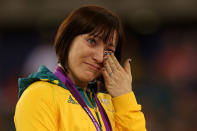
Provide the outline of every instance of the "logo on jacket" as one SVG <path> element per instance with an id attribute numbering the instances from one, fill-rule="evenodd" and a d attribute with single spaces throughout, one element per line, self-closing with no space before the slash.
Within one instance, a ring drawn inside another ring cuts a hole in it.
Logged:
<path id="1" fill-rule="evenodd" d="M 102 103 L 107 104 L 109 104 L 109 100 L 107 99 L 101 98 L 103 99 L 100 99 Z"/>
<path id="2" fill-rule="evenodd" d="M 71 95 L 70 94 L 68 101 L 68 103 L 77 104 L 78 104 L 78 103 L 74 101 Z"/>
<path id="3" fill-rule="evenodd" d="M 108 111 L 114 113 L 112 112 L 116 112 L 112 109 L 112 105 L 110 103 L 109 99 L 101 98 L 100 100 L 104 105 L 105 103 L 105 107 L 106 106 Z"/>

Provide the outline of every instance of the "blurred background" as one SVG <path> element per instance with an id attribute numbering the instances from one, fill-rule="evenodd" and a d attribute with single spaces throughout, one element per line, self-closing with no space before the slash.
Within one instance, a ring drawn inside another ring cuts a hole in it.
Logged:
<path id="1" fill-rule="evenodd" d="M 19 77 L 26 77 L 33 72 L 37 71 L 38 67 L 43 64 L 53 71 L 57 63 L 56 56 L 53 47 L 53 43 L 56 32 L 62 20 L 74 9 L 83 5 L 92 4 L 101 5 L 110 9 L 119 15 L 124 25 L 127 39 L 127 43 L 124 47 L 122 62 L 129 57 L 133 58 L 132 68 L 133 80 L 133 89 L 137 97 L 138 103 L 142 104 L 143 109 L 146 119 L 146 126 L 149 131 L 197 131 L 197 101 L 197 19 L 197 0 L 191 0 L 136 0 L 74 0 L 70 1 L 62 0 L 57 1 L 51 0 L 1 0 L 0 3 L 0 90 L 0 131 L 11 131 L 15 130 L 13 119 L 17 99 L 18 91 L 17 81 Z"/>

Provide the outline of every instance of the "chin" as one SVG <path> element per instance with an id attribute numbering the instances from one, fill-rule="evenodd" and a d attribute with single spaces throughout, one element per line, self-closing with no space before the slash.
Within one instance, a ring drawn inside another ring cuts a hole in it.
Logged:
<path id="1" fill-rule="evenodd" d="M 91 72 L 89 73 L 90 72 L 86 73 L 83 73 L 80 78 L 81 80 L 85 82 L 89 82 L 95 79 L 96 77 L 96 75 Z"/>
<path id="2" fill-rule="evenodd" d="M 79 79 L 83 82 L 86 82 L 87 83 L 95 79 L 93 78 L 82 77 Z"/>

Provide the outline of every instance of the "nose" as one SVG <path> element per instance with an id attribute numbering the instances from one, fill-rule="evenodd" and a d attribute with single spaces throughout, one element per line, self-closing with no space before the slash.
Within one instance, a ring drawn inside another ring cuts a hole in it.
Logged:
<path id="1" fill-rule="evenodd" d="M 97 63 L 103 63 L 104 57 L 104 46 L 99 46 L 99 47 L 95 49 L 94 53 L 93 58 Z"/>

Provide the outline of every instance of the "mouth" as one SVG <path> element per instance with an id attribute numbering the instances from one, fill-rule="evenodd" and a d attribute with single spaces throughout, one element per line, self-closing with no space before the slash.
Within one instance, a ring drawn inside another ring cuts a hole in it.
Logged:
<path id="1" fill-rule="evenodd" d="M 84 63 L 88 65 L 88 67 L 96 71 L 100 70 L 100 67 L 98 65 L 94 65 L 89 63 Z"/>

